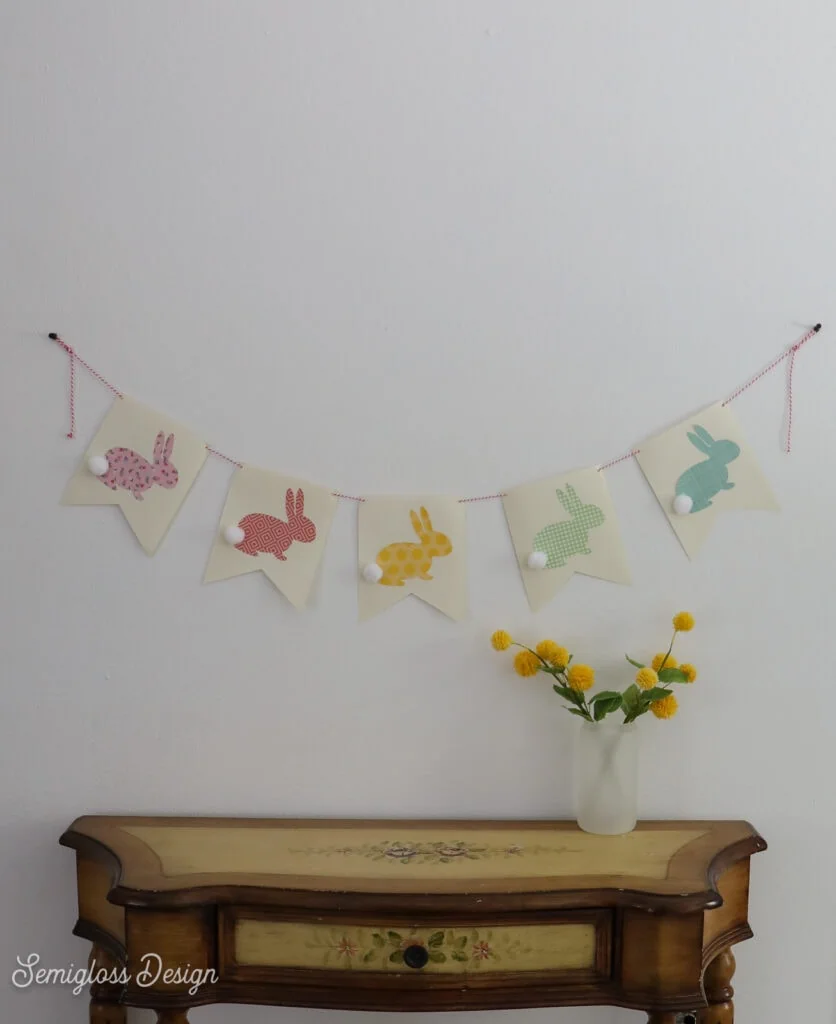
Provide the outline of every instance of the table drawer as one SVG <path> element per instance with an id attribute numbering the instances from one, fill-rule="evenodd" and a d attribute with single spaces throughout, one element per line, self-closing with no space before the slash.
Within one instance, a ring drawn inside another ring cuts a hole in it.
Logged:
<path id="1" fill-rule="evenodd" d="M 588 910 L 549 915 L 548 919 L 507 921 L 486 923 L 430 921 L 417 923 L 404 918 L 370 921 L 347 920 L 341 915 L 318 915 L 304 919 L 239 908 L 228 908 L 221 911 L 222 974 L 232 978 L 255 974 L 263 978 L 272 971 L 303 970 L 388 974 L 479 975 L 526 972 L 566 974 L 572 978 L 609 976 L 612 939 L 611 915 L 608 911 Z"/>

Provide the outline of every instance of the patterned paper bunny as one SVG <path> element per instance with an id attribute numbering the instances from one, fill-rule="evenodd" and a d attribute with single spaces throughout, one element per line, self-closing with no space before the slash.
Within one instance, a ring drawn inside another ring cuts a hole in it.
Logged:
<path id="1" fill-rule="evenodd" d="M 303 543 L 309 543 L 315 540 L 317 535 L 315 524 L 304 513 L 304 492 L 302 488 L 297 489 L 295 500 L 292 489 L 288 488 L 286 492 L 286 508 L 287 522 L 265 513 L 251 513 L 242 518 L 238 525 L 245 533 L 244 539 L 234 547 L 240 551 L 253 557 L 262 552 L 272 554 L 279 560 L 286 561 L 285 551 L 289 548 L 294 540 Z"/>
<path id="2" fill-rule="evenodd" d="M 403 586 L 406 579 L 415 578 L 426 580 L 434 579 L 429 572 L 433 558 L 449 555 L 453 550 L 453 544 L 446 535 L 433 529 L 431 520 L 426 508 L 420 507 L 420 519 L 413 509 L 410 514 L 412 526 L 421 543 L 407 542 L 395 542 L 382 549 L 378 554 L 375 561 L 384 574 L 379 581 L 380 585 L 395 586 Z"/>
<path id="3" fill-rule="evenodd" d="M 675 495 L 686 495 L 692 499 L 691 514 L 711 506 L 713 497 L 722 491 L 731 489 L 735 486 L 729 479 L 728 463 L 733 461 L 740 455 L 740 446 L 728 439 L 714 440 L 708 431 L 698 425 L 694 425 L 694 432 L 687 434 L 689 441 L 700 451 L 708 456 L 707 460 L 696 464 L 681 474 L 676 483 Z"/>
<path id="4" fill-rule="evenodd" d="M 556 494 L 564 508 L 571 515 L 570 519 L 547 525 L 535 535 L 533 546 L 534 550 L 543 552 L 547 555 L 546 568 L 563 567 L 568 558 L 576 554 L 592 554 L 588 544 L 588 535 L 590 530 L 603 524 L 605 520 L 604 512 L 596 505 L 582 503 L 571 484 L 567 484 L 564 492 L 557 488 Z"/>
<path id="5" fill-rule="evenodd" d="M 131 449 L 119 447 L 109 449 L 106 454 L 109 470 L 98 478 L 114 491 L 120 488 L 129 490 L 137 501 L 144 500 L 144 492 L 156 484 L 167 489 L 174 488 L 178 482 L 178 470 L 170 463 L 175 437 L 170 433 L 166 439 L 165 432 L 158 432 L 153 451 L 153 464 L 148 462 L 146 458 Z"/>

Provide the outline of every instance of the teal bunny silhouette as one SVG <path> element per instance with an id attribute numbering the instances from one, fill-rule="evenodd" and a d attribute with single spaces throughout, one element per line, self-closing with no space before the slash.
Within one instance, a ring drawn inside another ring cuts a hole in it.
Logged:
<path id="1" fill-rule="evenodd" d="M 740 455 L 740 446 L 728 439 L 714 440 L 708 431 L 698 425 L 693 425 L 694 432 L 686 434 L 692 445 L 708 456 L 707 460 L 701 462 L 691 467 L 681 474 L 676 483 L 675 495 L 686 495 L 692 499 L 691 514 L 712 506 L 712 498 L 722 491 L 733 489 L 734 483 L 729 481 L 728 463 L 733 461 Z"/>

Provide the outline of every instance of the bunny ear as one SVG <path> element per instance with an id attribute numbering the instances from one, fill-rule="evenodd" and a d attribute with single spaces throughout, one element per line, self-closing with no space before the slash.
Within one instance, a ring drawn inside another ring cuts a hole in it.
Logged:
<path id="1" fill-rule="evenodd" d="M 698 425 L 694 425 L 694 432 L 704 441 L 706 445 L 710 446 L 715 443 L 711 434 L 704 428 Z"/>
<path id="2" fill-rule="evenodd" d="M 165 442 L 163 453 L 163 458 L 166 460 L 170 459 L 173 451 L 174 439 L 174 435 L 173 433 L 168 436 Z"/>
<path id="3" fill-rule="evenodd" d="M 571 484 L 566 484 L 566 492 L 569 510 L 576 510 L 580 509 L 582 504 L 576 492 Z"/>
<path id="4" fill-rule="evenodd" d="M 159 462 L 163 454 L 163 449 L 165 442 L 165 435 L 162 431 L 157 434 L 153 451 L 153 456 L 154 462 Z"/>
<path id="5" fill-rule="evenodd" d="M 296 494 L 296 511 L 297 515 L 302 515 L 304 511 L 304 492 L 302 488 L 298 488 Z"/>
<path id="6" fill-rule="evenodd" d="M 565 510 L 569 511 L 570 504 L 569 500 L 564 492 L 559 489 L 556 489 L 556 494 L 560 502 L 563 506 Z"/>
<path id="7" fill-rule="evenodd" d="M 432 532 L 433 529 L 431 519 L 425 507 L 422 506 L 420 510 L 422 522 L 427 533 Z"/>
<path id="8" fill-rule="evenodd" d="M 688 432 L 687 436 L 692 445 L 705 454 L 710 454 L 710 446 L 701 438 L 694 433 Z"/>
<path id="9" fill-rule="evenodd" d="M 295 513 L 294 501 L 294 497 L 292 489 L 288 488 L 286 492 L 286 515 L 289 520 Z"/>
<path id="10" fill-rule="evenodd" d="M 410 517 L 413 528 L 419 538 L 422 538 L 424 531 L 418 516 L 414 510 L 410 510 Z"/>

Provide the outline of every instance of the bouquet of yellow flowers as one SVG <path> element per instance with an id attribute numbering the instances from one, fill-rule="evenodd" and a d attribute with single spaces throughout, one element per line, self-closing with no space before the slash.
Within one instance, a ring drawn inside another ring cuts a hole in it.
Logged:
<path id="1" fill-rule="evenodd" d="M 573 657 L 567 649 L 552 640 L 543 640 L 532 649 L 515 641 L 505 630 L 493 632 L 491 643 L 495 650 L 504 651 L 513 646 L 520 648 L 514 659 L 514 668 L 519 676 L 532 677 L 541 672 L 553 677 L 553 690 L 567 702 L 566 708 L 570 713 L 590 722 L 599 722 L 609 714 L 621 710 L 624 715 L 624 723 L 628 724 L 650 710 L 659 719 L 670 719 L 678 710 L 677 698 L 670 690 L 671 684 L 693 683 L 697 676 L 697 669 L 690 663 L 679 664 L 672 653 L 677 634 L 693 629 L 695 622 L 690 612 L 679 612 L 672 619 L 674 633 L 667 652 L 656 654 L 649 667 L 627 656 L 627 661 L 637 669 L 634 682 L 622 692 L 611 690 L 600 691 L 587 699 L 587 693 L 595 684 L 595 671 L 589 665 L 573 663 Z"/>

